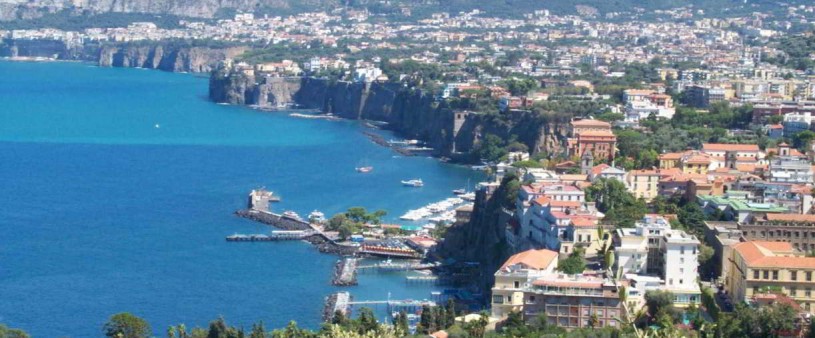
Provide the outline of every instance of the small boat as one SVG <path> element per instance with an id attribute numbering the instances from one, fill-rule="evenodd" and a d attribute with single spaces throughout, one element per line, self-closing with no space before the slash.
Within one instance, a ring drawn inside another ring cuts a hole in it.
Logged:
<path id="1" fill-rule="evenodd" d="M 467 190 L 463 188 L 459 189 L 455 189 L 451 192 L 456 195 L 462 195 L 467 193 Z"/>
<path id="2" fill-rule="evenodd" d="M 373 167 L 371 166 L 366 166 L 362 167 L 359 167 L 355 168 L 356 171 L 360 173 L 368 173 L 372 171 L 373 169 Z"/>
<path id="3" fill-rule="evenodd" d="M 421 187 L 424 185 L 422 180 L 420 179 L 412 179 L 410 180 L 402 180 L 401 182 L 404 186 L 417 187 Z"/>
<path id="4" fill-rule="evenodd" d="M 291 218 L 297 220 L 301 220 L 301 218 L 296 212 L 289 210 L 285 211 L 284 211 L 282 215 L 285 217 Z"/>
<path id="5" fill-rule="evenodd" d="M 315 210 L 309 214 L 309 220 L 313 222 L 320 223 L 324 222 L 325 220 L 325 214 L 319 211 Z"/>

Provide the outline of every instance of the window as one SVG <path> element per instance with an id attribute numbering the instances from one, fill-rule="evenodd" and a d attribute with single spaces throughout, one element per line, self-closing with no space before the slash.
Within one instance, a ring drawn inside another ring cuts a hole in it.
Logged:
<path id="1" fill-rule="evenodd" d="M 790 287 L 790 289 L 789 293 L 791 297 L 796 297 L 797 295 L 797 291 L 796 287 Z"/>
<path id="2" fill-rule="evenodd" d="M 493 304 L 502 304 L 504 303 L 503 298 L 504 300 L 503 296 L 499 295 L 494 295 L 493 298 Z"/>
<path id="3" fill-rule="evenodd" d="M 680 257 L 680 263 L 684 263 L 684 257 Z"/>
<path id="4" fill-rule="evenodd" d="M 686 247 L 682 246 L 680 248 L 680 254 L 684 254 L 685 252 L 685 248 Z"/>
<path id="5" fill-rule="evenodd" d="M 774 280 L 778 280 L 778 276 L 779 274 L 777 270 L 773 270 L 775 271 L 772 271 L 772 279 Z"/>
<path id="6" fill-rule="evenodd" d="M 797 271 L 790 271 L 790 280 L 795 281 L 797 280 Z"/>
<path id="7" fill-rule="evenodd" d="M 520 288 L 520 282 L 518 281 L 514 281 L 514 288 Z"/>
<path id="8" fill-rule="evenodd" d="M 769 271 L 767 270 L 763 270 L 763 279 L 769 279 Z"/>
<path id="9" fill-rule="evenodd" d="M 759 276 L 760 273 L 759 270 L 753 270 L 753 279 L 757 279 L 761 278 Z"/>
<path id="10" fill-rule="evenodd" d="M 805 290 L 805 297 L 809 298 L 810 296 L 811 298 L 811 288 L 809 287 L 808 286 Z"/>
<path id="11" fill-rule="evenodd" d="M 812 273 L 811 271 L 807 271 L 806 273 L 805 271 L 805 277 L 806 281 L 812 281 Z"/>
<path id="12" fill-rule="evenodd" d="M 680 279 L 679 282 L 680 285 L 684 284 L 683 279 Z"/>

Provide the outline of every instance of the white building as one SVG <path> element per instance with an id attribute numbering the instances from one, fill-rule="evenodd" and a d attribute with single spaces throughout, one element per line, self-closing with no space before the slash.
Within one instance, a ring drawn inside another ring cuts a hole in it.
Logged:
<path id="1" fill-rule="evenodd" d="M 698 274 L 698 254 L 700 242 L 696 237 L 678 229 L 671 229 L 669 221 L 664 217 L 656 215 L 647 215 L 641 222 L 637 222 L 635 228 L 628 228 L 618 229 L 614 239 L 615 261 L 616 269 L 621 270 L 622 274 L 632 275 L 631 280 L 636 281 L 636 275 L 649 277 L 639 277 L 639 279 L 648 281 L 645 286 L 632 284 L 645 291 L 652 290 L 670 291 L 675 297 L 675 305 L 680 307 L 699 302 L 701 293 L 697 282 Z M 655 282 L 655 278 L 659 278 L 659 283 Z"/>
<path id="2" fill-rule="evenodd" d="M 813 183 L 813 171 L 811 165 L 807 159 L 789 156 L 780 156 L 770 160 L 768 181 L 772 182 L 779 183 L 809 184 Z"/>

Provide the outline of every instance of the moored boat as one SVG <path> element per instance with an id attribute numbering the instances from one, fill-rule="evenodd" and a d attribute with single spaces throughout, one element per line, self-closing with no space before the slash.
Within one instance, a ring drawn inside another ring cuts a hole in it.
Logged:
<path id="1" fill-rule="evenodd" d="M 423 181 L 420 179 L 412 179 L 410 180 L 402 180 L 401 183 L 405 186 L 418 187 L 422 187 L 423 185 Z"/>

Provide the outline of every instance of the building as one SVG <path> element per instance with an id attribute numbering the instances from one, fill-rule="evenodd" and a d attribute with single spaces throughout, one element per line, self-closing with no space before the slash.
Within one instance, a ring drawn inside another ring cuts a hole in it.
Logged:
<path id="1" fill-rule="evenodd" d="M 568 329 L 590 327 L 593 318 L 597 320 L 597 327 L 617 327 L 621 324 L 617 321 L 622 315 L 622 305 L 617 288 L 612 281 L 598 276 L 581 275 L 548 274 L 533 280 L 531 287 L 524 292 L 523 316 L 527 321 L 544 315 L 547 322 Z"/>
<path id="2" fill-rule="evenodd" d="M 636 223 L 635 228 L 621 228 L 616 231 L 614 240 L 615 264 L 615 270 L 620 271 L 624 274 L 641 275 L 660 278 L 660 282 L 652 285 L 645 290 L 659 290 L 671 292 L 675 297 L 675 305 L 681 307 L 700 302 L 701 292 L 697 283 L 698 273 L 698 253 L 700 242 L 696 237 L 678 229 L 672 229 L 668 218 L 657 215 L 646 215 L 642 221 Z"/>
<path id="3" fill-rule="evenodd" d="M 629 189 L 636 198 L 642 198 L 649 201 L 659 195 L 660 187 L 660 181 L 664 178 L 675 176 L 681 173 L 679 169 L 673 168 L 671 169 L 657 169 L 635 170 L 630 171 L 626 177 L 626 182 Z"/>
<path id="4" fill-rule="evenodd" d="M 739 228 L 743 237 L 749 240 L 762 241 L 782 241 L 791 244 L 794 249 L 806 252 L 815 251 L 815 215 L 790 214 L 768 213 L 755 216 L 746 222 L 739 224 Z"/>
<path id="5" fill-rule="evenodd" d="M 795 251 L 791 243 L 783 242 L 757 241 L 748 241 L 732 245 L 728 255 L 724 259 L 723 264 L 729 265 L 727 277 L 725 281 L 725 288 L 735 302 L 750 302 L 754 296 L 770 292 L 777 293 L 782 293 L 793 299 L 802 306 L 804 310 L 810 313 L 815 313 L 815 298 L 812 293 L 815 286 L 813 275 L 815 271 L 815 257 L 806 257 L 801 253 Z"/>
<path id="6" fill-rule="evenodd" d="M 797 134 L 803 131 L 810 130 L 811 125 L 813 120 L 812 112 L 794 112 L 792 113 L 788 113 L 783 116 L 783 121 L 782 121 L 784 137 L 791 138 Z"/>
<path id="7" fill-rule="evenodd" d="M 554 273 L 558 262 L 558 252 L 545 249 L 541 250 L 528 250 L 511 256 L 495 274 L 495 281 L 492 291 L 491 311 L 494 318 L 505 318 L 511 311 L 522 311 L 524 304 L 524 291 L 529 288 L 536 277 Z"/>
<path id="8" fill-rule="evenodd" d="M 813 184 L 813 170 L 808 160 L 809 159 L 782 155 L 770 160 L 769 167 L 769 173 L 766 179 L 770 182 L 777 183 L 808 184 Z M 783 154 L 784 151 L 780 144 L 779 149 Z"/>
<path id="9" fill-rule="evenodd" d="M 616 136 L 612 133 L 611 125 L 607 122 L 590 119 L 584 119 L 582 120 L 573 120 L 570 125 L 570 133 L 571 137 L 568 140 L 568 148 L 570 156 L 582 157 L 585 151 L 590 151 L 595 160 L 606 159 L 610 162 L 614 159 L 616 148 Z"/>
<path id="10" fill-rule="evenodd" d="M 520 312 L 526 321 L 545 315 L 548 322 L 566 328 L 589 327 L 593 317 L 599 326 L 618 326 L 617 318 L 621 316 L 622 310 L 617 287 L 612 281 L 599 276 L 589 275 L 564 275 L 556 272 L 558 253 L 548 250 L 529 250 L 511 256 L 495 274 L 495 283 L 492 289 L 491 308 L 493 318 L 504 319 L 513 311 Z"/>
<path id="11" fill-rule="evenodd" d="M 634 125 L 638 124 L 640 120 L 644 120 L 652 116 L 661 119 L 671 119 L 675 113 L 675 109 L 671 96 L 665 94 L 650 90 L 629 89 L 624 91 L 623 98 L 625 105 L 625 123 Z"/>

